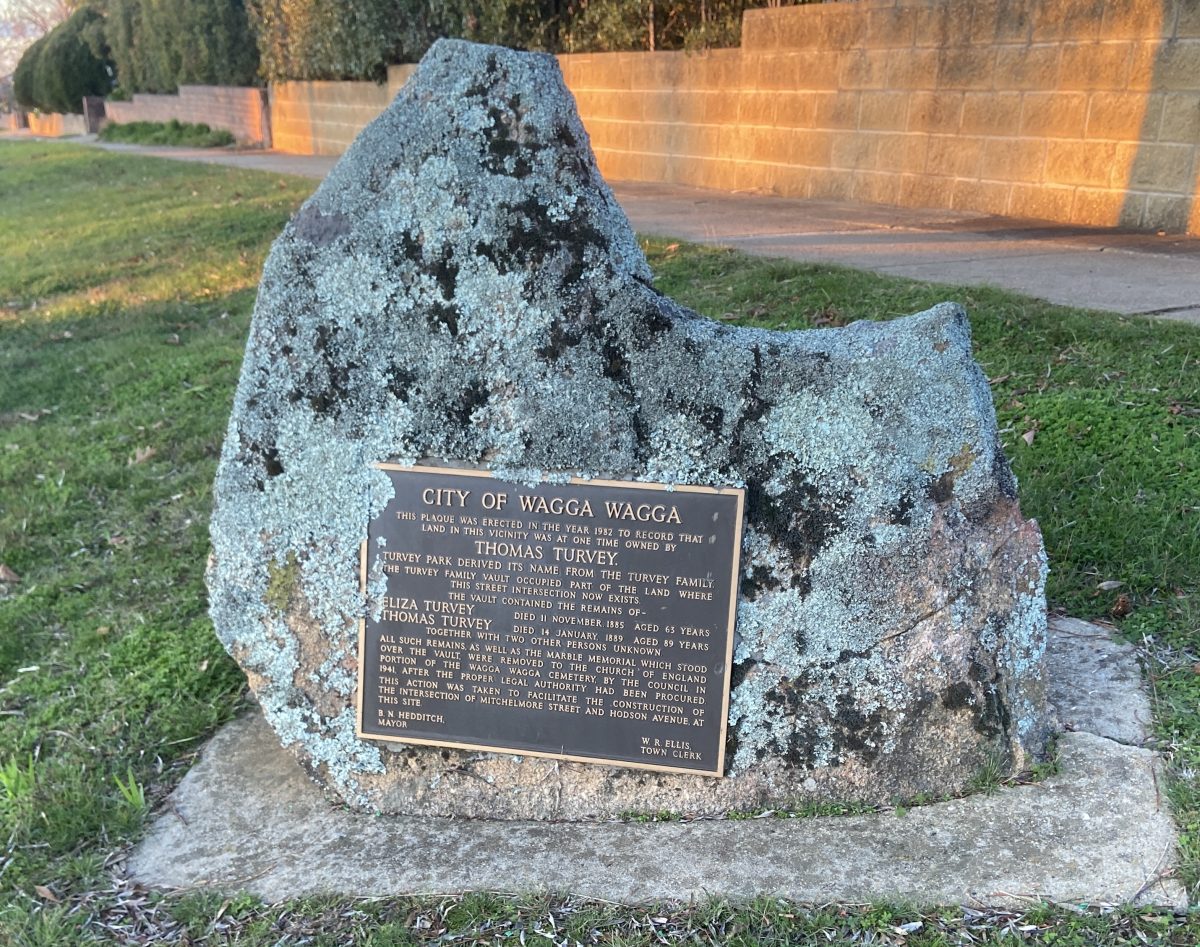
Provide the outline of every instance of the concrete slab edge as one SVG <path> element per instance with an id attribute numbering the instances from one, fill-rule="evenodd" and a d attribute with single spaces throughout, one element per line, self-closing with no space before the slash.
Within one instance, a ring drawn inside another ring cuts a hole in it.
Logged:
<path id="1" fill-rule="evenodd" d="M 1054 698 L 1069 729 L 1060 739 L 1060 771 L 1040 782 L 892 813 L 832 817 L 644 823 L 541 823 L 370 816 L 331 807 L 256 713 L 234 722 L 218 733 L 130 856 L 127 871 L 134 880 L 159 887 L 249 892 L 270 901 L 316 894 L 374 896 L 475 891 L 557 892 L 627 903 L 720 896 L 740 899 L 768 893 L 803 903 L 898 901 L 1016 909 L 1040 901 L 1078 905 L 1142 904 L 1184 909 L 1187 894 L 1175 875 L 1176 832 L 1164 797 L 1162 760 L 1142 744 L 1148 736 L 1149 711 L 1133 651 L 1099 626 L 1062 618 L 1053 622 L 1050 660 L 1057 681 Z"/>

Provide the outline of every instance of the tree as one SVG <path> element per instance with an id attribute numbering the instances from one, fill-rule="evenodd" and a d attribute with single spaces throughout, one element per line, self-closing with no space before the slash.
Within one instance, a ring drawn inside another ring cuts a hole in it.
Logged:
<path id="1" fill-rule="evenodd" d="M 366 79 L 384 81 L 387 64 L 417 59 L 437 35 L 458 35 L 454 12 L 440 0 L 260 0 L 249 0 L 247 10 L 258 44 L 262 75 L 270 81 Z"/>
<path id="2" fill-rule="evenodd" d="M 107 0 L 105 34 L 115 64 L 118 84 L 122 91 L 168 93 L 175 92 L 180 84 L 251 85 L 257 81 L 258 54 L 243 0 Z"/>
<path id="3" fill-rule="evenodd" d="M 13 77 L 14 97 L 20 106 L 27 109 L 33 109 L 37 107 L 36 102 L 35 79 L 38 61 L 45 43 L 46 37 L 41 37 L 25 49 L 16 67 Z"/>
<path id="4" fill-rule="evenodd" d="M 525 49 L 558 52 L 564 50 L 564 38 L 575 10 L 571 0 L 493 0 L 485 4 L 472 3 L 468 0 L 457 0 L 459 9 L 457 19 L 461 24 L 460 36 L 474 41 Z"/>
<path id="5" fill-rule="evenodd" d="M 116 81 L 119 88 L 125 92 L 150 91 L 140 47 L 141 28 L 141 0 L 108 0 L 105 15 L 104 32 L 116 70 Z"/>
<path id="6" fill-rule="evenodd" d="M 113 87 L 110 64 L 95 55 L 88 42 L 88 37 L 102 19 L 95 9 L 84 5 L 47 35 L 39 50 L 33 75 L 33 99 L 36 107 L 49 112 L 82 112 L 82 100 L 85 95 L 105 95 Z"/>
<path id="7" fill-rule="evenodd" d="M 739 45 L 742 12 L 747 8 L 768 5 L 780 5 L 777 0 L 696 0 L 579 0 L 579 6 L 571 21 L 564 45 L 571 52 L 598 51 L 690 49 Z"/>
<path id="8" fill-rule="evenodd" d="M 179 59 L 178 82 L 221 85 L 250 85 L 255 82 L 258 65 L 258 54 L 242 0 L 184 0 L 178 3 L 180 19 L 177 30 L 179 41 Z"/>

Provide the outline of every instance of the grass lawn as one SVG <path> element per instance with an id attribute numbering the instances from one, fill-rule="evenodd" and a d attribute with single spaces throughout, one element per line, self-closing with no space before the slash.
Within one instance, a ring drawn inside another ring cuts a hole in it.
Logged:
<path id="1" fill-rule="evenodd" d="M 1147 911 L 1073 912 L 1036 905 L 1020 915 L 886 905 L 807 908 L 774 900 L 630 907 L 559 898 L 464 897 L 362 901 L 314 900 L 277 905 L 194 894 L 161 898 L 113 881 L 110 866 L 189 765 L 205 737 L 247 705 L 243 677 L 211 632 L 203 583 L 211 484 L 236 381 L 258 274 L 270 242 L 314 183 L 272 175 L 105 153 L 73 145 L 0 141 L 0 816 L 0 944 L 149 943 L 226 944 L 591 943 L 876 943 L 1197 944 L 1200 920 Z M 749 325 L 796 329 L 907 314 L 951 297 L 969 308 L 979 358 L 991 380 L 1008 451 L 1020 478 L 1023 510 L 1041 522 L 1051 559 L 1051 605 L 1083 618 L 1114 618 L 1124 635 L 1146 645 L 1160 737 L 1172 760 L 1168 792 L 1183 833 L 1185 879 L 1195 894 L 1200 865 L 1200 336 L 1195 328 L 1067 309 L 994 290 L 930 286 L 825 266 L 808 266 L 659 241 L 646 247 L 663 291 L 711 316 Z"/>

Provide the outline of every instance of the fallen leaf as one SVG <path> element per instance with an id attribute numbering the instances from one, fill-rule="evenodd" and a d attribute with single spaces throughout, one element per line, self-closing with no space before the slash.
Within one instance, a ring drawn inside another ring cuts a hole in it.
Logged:
<path id="1" fill-rule="evenodd" d="M 126 542 L 126 538 L 121 535 L 115 535 L 109 537 L 107 541 L 110 546 L 121 546 Z"/>
<path id="2" fill-rule="evenodd" d="M 109 626 L 101 626 L 97 628 L 95 633 L 99 636 L 105 636 L 109 634 L 111 630 Z"/>
<path id="3" fill-rule="evenodd" d="M 134 455 L 129 462 L 130 466 L 142 463 L 156 456 L 157 452 L 156 448 L 149 446 L 136 448 Z"/>
<path id="4" fill-rule="evenodd" d="M 1102 591 L 1112 591 L 1118 589 L 1124 585 L 1123 581 L 1113 580 L 1107 580 L 1099 583 L 1097 588 Z"/>
<path id="5" fill-rule="evenodd" d="M 1032 446 L 1036 435 L 1036 429 L 1031 429 L 1022 434 L 1022 439 L 1028 446 Z"/>
<path id="6" fill-rule="evenodd" d="M 174 345 L 179 345 L 181 344 L 179 335 L 176 333 L 172 333 L 164 340 L 165 344 Z"/>
<path id="7" fill-rule="evenodd" d="M 671 253 L 679 249 L 680 245 L 679 243 L 671 243 L 665 247 L 665 252 Z"/>
<path id="8" fill-rule="evenodd" d="M 1194 673 L 1200 675 L 1200 662 L 1196 662 L 1198 663 L 1193 664 L 1192 669 Z"/>
<path id="9" fill-rule="evenodd" d="M 59 903 L 59 898 L 55 895 L 51 889 L 43 885 L 37 884 L 34 887 L 38 895 L 44 899 L 55 903 Z"/>
<path id="10" fill-rule="evenodd" d="M 206 658 L 198 665 L 197 669 L 199 673 L 203 673 L 208 669 L 209 662 Z"/>
<path id="11" fill-rule="evenodd" d="M 41 416 L 41 413 L 18 412 L 18 417 L 29 422 L 35 422 L 39 420 Z"/>
<path id="12" fill-rule="evenodd" d="M 0 583 L 16 583 L 20 582 L 20 577 L 9 567 L 6 564 L 0 563 Z"/>

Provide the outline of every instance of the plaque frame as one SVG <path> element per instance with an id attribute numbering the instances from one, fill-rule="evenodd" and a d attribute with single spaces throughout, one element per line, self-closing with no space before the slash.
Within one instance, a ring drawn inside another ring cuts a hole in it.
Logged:
<path id="1" fill-rule="evenodd" d="M 724 627 L 725 633 L 724 666 L 716 765 L 710 770 L 540 750 L 419 737 L 405 737 L 363 732 L 366 620 L 365 612 L 358 620 L 355 708 L 355 734 L 360 739 L 508 755 L 526 756 L 597 765 L 653 771 L 692 776 L 723 778 L 727 737 L 733 650 L 737 610 L 742 539 L 745 510 L 745 490 L 741 487 L 716 487 L 626 480 L 622 481 L 572 476 L 564 479 L 543 476 L 538 484 L 589 486 L 731 496 L 736 498 L 729 582 L 729 604 Z M 375 469 L 441 475 L 492 478 L 503 484 L 490 469 L 440 466 L 433 460 L 411 465 L 382 461 L 371 464 Z M 360 589 L 365 596 L 370 565 L 368 559 L 368 536 L 364 536 L 360 546 Z"/>

